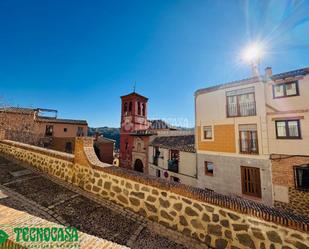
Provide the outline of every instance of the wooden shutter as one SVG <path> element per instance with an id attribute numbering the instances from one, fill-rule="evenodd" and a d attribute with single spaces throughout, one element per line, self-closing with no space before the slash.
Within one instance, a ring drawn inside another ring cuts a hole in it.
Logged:
<path id="1" fill-rule="evenodd" d="M 260 168 L 248 167 L 241 166 L 242 189 L 243 194 L 257 197 L 261 198 L 261 189 L 260 172 Z"/>

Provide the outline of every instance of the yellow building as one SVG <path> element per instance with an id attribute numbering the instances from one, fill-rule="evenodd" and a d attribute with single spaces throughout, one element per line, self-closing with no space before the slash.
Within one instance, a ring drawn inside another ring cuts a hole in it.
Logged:
<path id="1" fill-rule="evenodd" d="M 285 185 L 285 195 L 280 194 L 284 188 L 279 187 L 273 179 L 277 178 L 281 179 L 285 176 L 277 176 L 272 169 L 273 162 L 272 158 L 279 154 L 309 156 L 309 115 L 309 69 L 301 69 L 272 76 L 272 68 L 267 68 L 263 77 L 254 77 L 197 90 L 195 94 L 196 124 L 195 129 L 197 156 L 198 186 L 212 190 L 220 193 L 239 196 L 272 205 L 278 198 L 286 203 L 290 202 L 288 195 L 288 189 Z M 289 168 L 296 166 L 292 164 Z"/>

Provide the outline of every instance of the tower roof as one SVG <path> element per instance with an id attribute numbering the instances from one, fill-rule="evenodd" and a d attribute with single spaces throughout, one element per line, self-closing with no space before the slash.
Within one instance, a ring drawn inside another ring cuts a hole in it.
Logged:
<path id="1" fill-rule="evenodd" d="M 135 96 L 134 97 L 144 98 L 143 99 L 147 100 L 149 99 L 135 92 L 133 92 L 131 93 L 130 94 L 121 96 L 121 99 L 131 97 Z"/>

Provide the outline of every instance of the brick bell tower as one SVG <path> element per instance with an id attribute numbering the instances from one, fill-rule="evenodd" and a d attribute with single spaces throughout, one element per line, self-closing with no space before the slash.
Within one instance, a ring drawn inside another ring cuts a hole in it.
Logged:
<path id="1" fill-rule="evenodd" d="M 147 130 L 149 126 L 147 119 L 147 106 L 148 98 L 134 92 L 121 97 L 121 113 L 120 136 L 120 166 L 125 168 L 132 169 L 132 152 L 134 145 L 134 132 L 143 130 Z"/>

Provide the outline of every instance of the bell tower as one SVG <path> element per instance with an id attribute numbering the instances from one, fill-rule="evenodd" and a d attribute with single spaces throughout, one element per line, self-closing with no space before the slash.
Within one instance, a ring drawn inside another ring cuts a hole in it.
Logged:
<path id="1" fill-rule="evenodd" d="M 147 106 L 148 98 L 147 98 L 134 92 L 127 95 L 121 97 L 121 113 L 120 136 L 120 166 L 127 168 L 132 168 L 132 152 L 134 141 L 134 136 L 132 136 L 134 132 L 148 129 L 149 125 L 147 119 Z"/>

